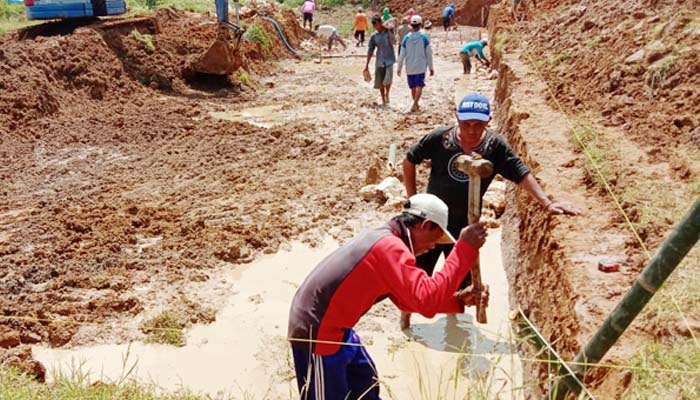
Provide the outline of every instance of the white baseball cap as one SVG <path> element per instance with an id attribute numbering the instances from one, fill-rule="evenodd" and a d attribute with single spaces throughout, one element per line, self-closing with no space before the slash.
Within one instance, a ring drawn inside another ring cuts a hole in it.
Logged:
<path id="1" fill-rule="evenodd" d="M 414 15 L 411 17 L 410 24 L 413 25 L 418 25 L 422 24 L 422 18 L 418 15 Z"/>
<path id="2" fill-rule="evenodd" d="M 443 236 L 439 239 L 437 243 L 444 244 L 452 244 L 457 242 L 447 229 L 448 219 L 448 207 L 443 201 L 433 194 L 422 193 L 411 196 L 405 204 L 403 212 L 411 214 L 425 219 L 435 223 L 443 230 Z"/>

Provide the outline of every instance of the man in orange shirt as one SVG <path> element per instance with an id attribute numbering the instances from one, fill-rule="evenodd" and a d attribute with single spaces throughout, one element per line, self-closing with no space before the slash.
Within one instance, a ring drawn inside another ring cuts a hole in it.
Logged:
<path id="1" fill-rule="evenodd" d="M 368 28 L 368 22 L 366 14 L 363 12 L 362 8 L 359 8 L 357 13 L 355 19 L 353 27 L 354 33 L 354 38 L 357 40 L 356 47 L 363 46 L 365 39 L 365 33 Z"/>

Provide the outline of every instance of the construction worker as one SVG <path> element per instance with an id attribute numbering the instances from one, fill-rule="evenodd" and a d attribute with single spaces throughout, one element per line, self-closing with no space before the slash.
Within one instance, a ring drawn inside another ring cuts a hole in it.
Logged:
<path id="1" fill-rule="evenodd" d="M 487 40 L 482 40 L 480 41 L 476 41 L 470 42 L 465 45 L 460 52 L 460 56 L 463 66 L 463 74 L 469 74 L 471 70 L 471 63 L 470 59 L 472 55 L 483 65 L 490 68 L 490 62 L 486 58 L 483 52 L 483 48 L 488 45 Z"/>
<path id="2" fill-rule="evenodd" d="M 367 17 L 362 8 L 359 8 L 357 13 L 355 17 L 355 20 L 353 25 L 354 37 L 356 41 L 356 47 L 364 46 L 365 38 L 365 33 L 368 29 L 368 22 Z"/>
<path id="3" fill-rule="evenodd" d="M 421 32 L 422 20 L 419 15 L 413 15 L 411 22 L 412 31 L 404 37 L 399 47 L 400 52 L 397 70 L 397 74 L 399 77 L 405 60 L 408 85 L 411 91 L 413 102 L 411 112 L 416 112 L 420 110 L 419 101 L 422 94 L 422 90 L 425 85 L 425 78 L 426 70 L 430 70 L 430 76 L 434 76 L 434 70 L 432 52 L 429 39 L 426 34 Z"/>
<path id="4" fill-rule="evenodd" d="M 486 237 L 486 230 L 482 224 L 473 224 L 461 231 L 456 242 L 446 229 L 448 218 L 448 207 L 432 194 L 417 194 L 408 199 L 402 213 L 379 228 L 363 232 L 347 244 L 327 256 L 307 277 L 295 294 L 290 311 L 288 333 L 291 344 L 298 387 L 302 398 L 308 400 L 379 399 L 378 375 L 375 365 L 353 328 L 362 316 L 376 303 L 387 297 L 402 310 L 420 313 L 430 318 L 437 313 L 461 313 L 465 307 L 488 303 L 488 293 L 470 289 L 457 292 L 456 288 L 472 266 Z M 428 277 L 424 271 L 416 267 L 415 257 L 433 248 L 438 243 L 454 243 L 454 251 L 447 257 L 444 268 L 433 277 Z"/>
<path id="5" fill-rule="evenodd" d="M 303 28 L 306 28 L 307 21 L 309 25 L 309 29 L 313 29 L 313 15 L 315 11 L 316 5 L 315 0 L 305 0 L 301 6 L 300 10 L 303 16 Z"/>
<path id="6" fill-rule="evenodd" d="M 401 54 L 401 44 L 404 37 L 412 30 L 409 24 L 409 19 L 408 17 L 404 17 L 401 22 L 397 30 L 399 47 L 398 46 L 398 51 L 399 57 Z"/>
<path id="7" fill-rule="evenodd" d="M 379 90 L 382 98 L 382 106 L 388 106 L 389 102 L 391 85 L 393 80 L 393 66 L 396 61 L 394 49 L 394 37 L 392 33 L 385 28 L 379 15 L 374 15 L 371 20 L 372 25 L 375 31 L 371 36 L 368 45 L 368 51 L 364 73 L 369 74 L 368 67 L 376 48 L 377 52 L 375 62 L 375 77 L 374 88 Z"/>
<path id="8" fill-rule="evenodd" d="M 454 163 L 459 155 L 475 152 L 493 163 L 494 171 L 492 175 L 481 180 L 481 196 L 483 196 L 495 175 L 498 174 L 515 183 L 529 194 L 548 213 L 556 215 L 576 215 L 581 212 L 575 207 L 567 203 L 551 200 L 529 169 L 512 149 L 504 137 L 487 127 L 491 119 L 489 101 L 483 94 L 473 93 L 463 97 L 456 109 L 457 125 L 438 127 L 426 135 L 410 148 L 403 163 L 404 181 L 407 193 L 410 197 L 416 193 L 416 166 L 426 160 L 431 161 L 427 192 L 435 195 L 445 202 L 449 208 L 448 231 L 453 234 L 458 233 L 467 225 L 468 217 L 467 209 L 469 180 L 468 176 L 456 169 Z M 417 257 L 417 265 L 431 275 L 440 254 L 449 255 L 452 248 L 449 244 L 438 244 L 436 248 Z M 401 313 L 401 329 L 410 327 L 410 313 Z M 459 287 L 466 287 L 470 282 L 469 276 Z"/>
<path id="9" fill-rule="evenodd" d="M 317 37 L 326 41 L 327 41 L 328 51 L 330 53 L 332 46 L 333 42 L 339 42 L 345 50 L 347 48 L 346 45 L 338 33 L 337 29 L 331 25 L 316 25 L 315 29 L 316 31 Z"/>
<path id="10" fill-rule="evenodd" d="M 445 31 L 447 31 L 448 30 L 450 26 L 454 24 L 455 12 L 455 4 L 453 3 L 449 3 L 444 9 L 442 14 L 443 26 Z"/>

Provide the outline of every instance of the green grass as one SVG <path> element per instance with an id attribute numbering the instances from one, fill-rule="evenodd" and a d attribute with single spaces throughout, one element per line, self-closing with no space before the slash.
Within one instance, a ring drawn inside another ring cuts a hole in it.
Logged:
<path id="1" fill-rule="evenodd" d="M 493 46 L 494 51 L 498 53 L 503 54 L 510 38 L 510 33 L 505 30 L 501 30 L 497 32 Z"/>
<path id="2" fill-rule="evenodd" d="M 272 47 L 272 43 L 273 35 L 260 26 L 256 24 L 252 24 L 247 27 L 243 38 L 246 40 L 257 43 L 261 45 L 265 51 L 267 56 Z"/>
<path id="3" fill-rule="evenodd" d="M 152 42 L 152 35 L 148 34 L 141 34 L 138 30 L 134 30 L 130 33 L 134 38 L 142 43 L 143 43 L 145 50 L 149 53 L 153 53 L 156 49 Z"/>
<path id="4" fill-rule="evenodd" d="M 241 71 L 239 75 L 239 81 L 243 84 L 249 84 L 250 82 L 250 77 L 247 71 Z"/>
<path id="5" fill-rule="evenodd" d="M 572 130 L 571 137 L 571 142 L 581 151 L 587 153 L 590 157 L 584 155 L 588 172 L 594 184 L 600 188 L 604 188 L 603 178 L 607 179 L 612 175 L 607 161 L 610 157 L 605 151 L 598 141 L 597 134 L 591 123 L 583 117 L 579 117 L 576 122 L 576 127 Z M 603 177 L 602 179 L 593 165 L 597 166 Z"/>
<path id="6" fill-rule="evenodd" d="M 635 371 L 631 387 L 625 398 L 634 400 L 651 399 L 700 399 L 700 380 L 697 375 L 681 374 L 666 372 L 651 371 L 648 369 L 670 369 L 688 371 L 700 371 L 700 350 L 691 339 L 656 343 L 649 343 L 641 347 L 632 362 L 633 367 L 640 368 Z"/>
<path id="7" fill-rule="evenodd" d="M 187 390 L 182 390 L 169 394 L 164 394 L 157 387 L 140 383 L 125 376 L 116 382 L 106 383 L 93 383 L 90 374 L 85 372 L 78 366 L 69 373 L 56 373 L 49 384 L 41 384 L 30 377 L 10 368 L 0 367 L 0 400 L 74 400 L 78 399 L 101 400 L 211 400 L 213 397 L 194 394 Z M 221 395 L 218 399 L 224 399 Z"/>
<path id="8" fill-rule="evenodd" d="M 21 4 L 9 4 L 4 0 L 0 0 L 0 33 L 1 33 L 22 28 L 27 26 L 34 25 L 41 22 L 27 20 L 24 14 L 24 6 Z"/>
<path id="9" fill-rule="evenodd" d="M 177 9 L 195 12 L 205 12 L 214 8 L 214 2 L 198 0 L 127 0 L 127 7 L 130 14 L 143 14 L 151 12 L 155 8 L 162 8 L 171 7 Z"/>
<path id="10" fill-rule="evenodd" d="M 152 343 L 168 344 L 175 346 L 185 346 L 185 339 L 183 331 L 186 325 L 186 321 L 183 321 L 181 317 L 174 313 L 169 311 L 165 311 L 155 317 L 144 322 L 140 328 L 142 332 L 148 335 L 145 342 Z"/>

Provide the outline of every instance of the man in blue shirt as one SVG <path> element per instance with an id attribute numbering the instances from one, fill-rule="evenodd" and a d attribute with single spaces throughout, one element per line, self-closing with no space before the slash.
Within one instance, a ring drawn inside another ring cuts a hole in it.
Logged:
<path id="1" fill-rule="evenodd" d="M 464 74 L 469 74 L 471 70 L 471 66 L 470 57 L 473 56 L 484 66 L 489 67 L 490 63 L 486 58 L 483 52 L 483 48 L 488 45 L 486 40 L 482 40 L 480 41 L 474 41 L 466 44 L 462 49 L 460 53 L 460 56 L 462 60 Z"/>
<path id="2" fill-rule="evenodd" d="M 368 74 L 368 67 L 376 48 L 377 52 L 375 62 L 375 73 L 374 88 L 380 91 L 383 106 L 389 105 L 389 95 L 393 77 L 393 66 L 396 61 L 394 49 L 394 36 L 386 29 L 382 23 L 382 17 L 376 15 L 372 17 L 371 22 L 375 30 L 371 36 L 368 45 L 368 51 L 364 73 Z"/>
<path id="3" fill-rule="evenodd" d="M 455 7 L 454 3 L 451 3 L 447 5 L 443 11 L 442 15 L 443 23 L 444 30 L 447 31 L 452 24 L 453 24 L 455 15 Z"/>

